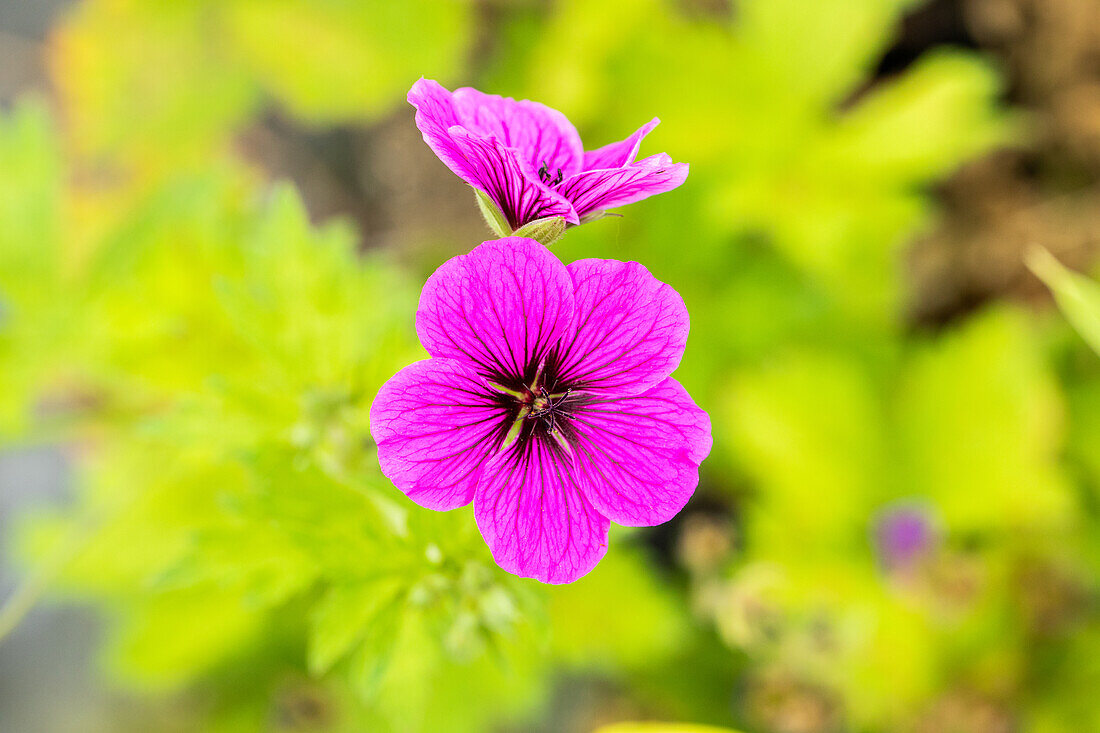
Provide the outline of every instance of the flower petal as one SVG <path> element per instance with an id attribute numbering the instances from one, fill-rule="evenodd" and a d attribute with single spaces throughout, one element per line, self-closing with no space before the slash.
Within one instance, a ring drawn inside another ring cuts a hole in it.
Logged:
<path id="1" fill-rule="evenodd" d="M 573 283 L 566 268 L 546 247 L 531 239 L 511 237 L 485 242 L 466 255 L 457 256 L 445 263 L 428 279 L 421 294 L 416 325 L 421 344 L 434 356 L 458 359 L 490 379 L 529 379 L 533 377 L 533 367 L 570 327 L 574 310 Z"/>
<path id="2" fill-rule="evenodd" d="M 548 583 L 570 583 L 588 573 L 606 553 L 609 520 L 598 512 L 580 490 L 571 460 L 552 444 L 533 439 L 517 444 L 514 449 L 502 451 L 486 464 L 474 498 L 474 511 L 477 524 L 497 563 L 508 572 Z"/>
<path id="3" fill-rule="evenodd" d="M 684 507 L 698 484 L 698 466 L 709 453 L 712 443 L 709 416 L 696 405 L 683 387 L 674 379 L 668 378 L 652 389 L 640 395 L 585 404 L 574 411 L 571 422 L 576 434 L 573 445 L 576 468 L 584 494 L 599 512 L 618 524 L 630 526 L 652 526 L 669 520 Z"/>
<path id="4" fill-rule="evenodd" d="M 500 444 L 505 418 L 503 409 L 497 404 L 484 380 L 464 363 L 449 359 L 426 359 L 404 368 L 383 385 L 371 407 L 370 430 L 378 449 L 378 457 L 382 472 L 402 491 L 417 504 L 433 510 L 449 510 L 468 504 L 472 499 L 484 459 Z"/>
<path id="5" fill-rule="evenodd" d="M 519 151 L 523 160 L 537 170 L 545 163 L 552 175 L 559 167 L 565 176 L 579 172 L 584 155 L 582 142 L 576 128 L 561 112 L 540 103 L 492 95 L 467 87 L 456 89 L 453 95 L 461 125 L 474 134 L 483 137 L 493 137 L 505 146 Z"/>
<path id="6" fill-rule="evenodd" d="M 659 154 L 622 168 L 588 170 L 565 179 L 558 189 L 570 202 L 579 217 L 596 210 L 606 209 L 633 203 L 653 195 L 675 189 L 685 181 L 688 174 L 688 164 L 672 163 L 667 154 Z"/>
<path id="7" fill-rule="evenodd" d="M 477 137 L 460 126 L 453 126 L 448 131 L 452 147 L 461 160 L 462 172 L 437 150 L 437 155 L 465 180 L 491 197 L 505 215 L 513 230 L 540 218 L 563 217 L 570 223 L 579 224 L 579 217 L 566 197 L 543 184 L 534 170 L 518 157 L 517 151 L 506 147 L 494 139 Z"/>
<path id="8" fill-rule="evenodd" d="M 659 118 L 655 117 L 636 131 L 625 140 L 609 144 L 598 149 L 584 152 L 582 170 L 586 170 L 619 168 L 633 163 L 636 158 L 642 141 L 659 123 Z"/>
<path id="9" fill-rule="evenodd" d="M 576 315 L 574 336 L 562 340 L 559 350 L 558 381 L 590 391 L 613 391 L 617 394 L 638 394 L 658 384 L 672 373 L 678 365 L 685 349 L 689 328 L 689 316 L 682 298 L 672 287 L 654 278 L 645 267 L 637 263 L 612 260 L 588 259 L 574 262 L 567 267 L 575 288 Z"/>
<path id="10" fill-rule="evenodd" d="M 434 81 L 421 79 L 412 86 L 407 99 L 416 109 L 416 123 L 429 147 L 452 171 L 469 184 L 489 195 L 505 215 L 514 230 L 531 220 L 551 216 L 562 216 L 572 223 L 577 223 L 579 219 L 566 198 L 552 190 L 539 179 L 536 168 L 514 149 L 509 147 L 506 139 L 484 137 L 476 130 L 471 130 L 464 125 L 465 115 L 454 95 Z"/>

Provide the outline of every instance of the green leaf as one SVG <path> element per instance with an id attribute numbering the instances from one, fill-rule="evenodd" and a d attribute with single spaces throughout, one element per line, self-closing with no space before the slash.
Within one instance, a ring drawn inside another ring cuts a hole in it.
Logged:
<path id="1" fill-rule="evenodd" d="M 1100 354 L 1100 283 L 1065 268 L 1046 248 L 1034 247 L 1028 255 L 1028 264 L 1031 270 L 1046 283 L 1053 292 L 1060 308 L 1068 320 L 1097 354 Z"/>
<path id="2" fill-rule="evenodd" d="M 847 547 L 859 539 L 849 529 L 863 523 L 867 505 L 888 488 L 884 484 L 886 455 L 884 443 L 885 417 L 868 369 L 839 353 L 804 350 L 775 357 L 764 368 L 745 370 L 736 376 L 727 395 L 724 423 L 748 472 L 763 489 L 752 506 L 752 520 L 747 527 L 757 551 L 769 556 L 789 556 Z M 826 503 L 817 499 L 825 495 L 831 498 Z"/>
<path id="3" fill-rule="evenodd" d="M 80 3 L 52 35 L 54 78 L 65 96 L 72 140 L 80 152 L 93 155 L 112 154 L 111 160 L 144 165 L 176 164 L 202 152 L 209 152 L 247 118 L 258 99 L 257 90 L 248 73 L 239 63 L 227 63 L 221 44 L 210 44 L 212 16 L 203 2 L 177 3 Z M 168 75 L 148 74 L 150 68 L 173 69 Z"/>
<path id="4" fill-rule="evenodd" d="M 833 125 L 827 126 L 815 166 L 822 175 L 833 175 L 844 179 L 846 185 L 873 187 L 884 183 L 892 187 L 896 196 L 904 186 L 935 179 L 953 171 L 962 162 L 998 144 L 1006 143 L 1021 134 L 1015 119 L 993 104 L 1003 83 L 993 66 L 978 56 L 957 51 L 938 51 L 923 56 L 905 74 L 876 88 Z M 865 196 L 872 191 L 859 191 Z"/>
<path id="5" fill-rule="evenodd" d="M 379 117 L 398 105 L 414 79 L 421 75 L 444 81 L 460 77 L 472 36 L 474 13 L 470 3 L 447 0 L 405 0 L 399 3 L 334 0 L 239 0 L 219 4 L 234 59 L 295 114 L 315 122 Z"/>
<path id="6" fill-rule="evenodd" d="M 36 389 L 54 377 L 53 371 L 83 339 L 84 332 L 76 326 L 79 317 L 71 310 L 79 307 L 71 288 L 65 287 L 63 250 L 67 223 L 60 148 L 46 104 L 34 99 L 22 99 L 12 110 L 0 112 L 0 223 L 0 335 L 0 381 L 6 386 L 0 396 L 0 437 L 22 437 L 35 422 L 28 404 L 37 398 Z"/>
<path id="7" fill-rule="evenodd" d="M 349 682 L 362 700 L 369 700 L 377 694 L 383 682 L 384 677 L 393 660 L 393 655 L 398 643 L 402 628 L 402 610 L 397 599 L 391 599 L 388 605 L 381 607 L 370 619 L 359 642 L 358 648 L 350 662 Z"/>
<path id="8" fill-rule="evenodd" d="M 776 82 L 816 105 L 836 104 L 864 76 L 882 50 L 894 38 L 894 22 L 907 7 L 915 4 L 915 0 L 848 1 L 840 4 L 826 0 L 809 3 L 798 0 L 750 0 L 739 5 L 737 28 L 750 47 L 765 59 Z M 777 49 L 783 49 L 786 53 L 776 54 Z"/>
<path id="9" fill-rule="evenodd" d="M 608 554 L 589 575 L 572 584 L 556 588 L 550 599 L 549 618 L 554 654 L 564 662 L 580 667 L 593 667 L 605 669 L 643 667 L 654 660 L 667 658 L 685 643 L 688 636 L 687 618 L 675 595 L 653 575 L 644 555 L 633 548 L 619 544 L 616 552 Z M 605 609 L 616 605 L 630 608 L 632 613 L 610 618 Z"/>
<path id="10" fill-rule="evenodd" d="M 1023 527 L 1049 528 L 1065 526 L 1074 508 L 1074 496 L 1058 461 L 1065 432 L 1065 403 L 1025 313 L 1004 306 L 983 313 L 917 350 L 904 370 L 898 389 L 897 413 L 912 493 L 929 497 L 947 525 L 956 531 L 1000 531 Z"/>
<path id="11" fill-rule="evenodd" d="M 589 139 L 618 140 L 629 120 L 646 119 L 659 109 L 663 124 L 642 144 L 652 152 L 666 150 L 674 159 L 690 161 L 693 173 L 683 190 L 654 198 L 687 200 L 693 188 L 704 205 L 691 229 L 694 249 L 700 245 L 698 235 L 712 227 L 724 233 L 751 236 L 776 249 L 823 286 L 844 311 L 865 321 L 889 324 L 900 305 L 903 269 L 898 266 L 898 250 L 932 213 L 928 185 L 966 160 L 1016 136 L 1018 128 L 998 103 L 1002 81 L 992 66 L 973 53 L 935 52 L 892 77 L 871 85 L 875 66 L 912 0 L 741 0 L 729 21 L 702 22 L 679 11 L 679 3 L 639 0 L 624 14 L 614 4 L 561 0 L 532 51 L 528 72 L 533 98 L 567 111 Z M 665 204 L 648 200 L 632 207 L 632 221 Z M 569 54 L 561 54 L 561 37 L 571 37 Z M 639 232 L 653 225 L 651 215 L 639 223 Z M 699 273 L 680 268 L 686 281 Z M 706 79 L 705 83 L 685 85 L 683 79 Z M 615 115 L 609 114 L 607 99 L 614 99 Z"/>
<path id="12" fill-rule="evenodd" d="M 0 217 L 5 224 L 0 230 L 0 296 L 5 302 L 5 310 L 35 305 L 40 301 L 58 297 L 56 290 L 60 257 L 59 251 L 63 209 L 62 170 L 59 146 L 47 108 L 43 102 L 25 98 L 15 109 L 0 115 Z"/>
<path id="13" fill-rule="evenodd" d="M 125 623 L 114 628 L 110 660 L 114 672 L 124 678 L 147 688 L 151 686 L 170 688 L 177 686 L 225 661 L 226 657 L 257 640 L 261 632 L 263 617 L 258 609 L 246 608 L 232 590 L 227 591 L 212 585 L 200 586 L 129 599 L 124 614 Z"/>
<path id="14" fill-rule="evenodd" d="M 394 625 L 394 619 L 399 613 L 397 602 L 404 587 L 403 583 L 392 577 L 353 585 L 337 585 L 329 588 L 312 613 L 308 651 L 308 668 L 313 675 L 322 675 L 358 645 L 368 638 L 381 658 L 379 629 Z M 364 653 L 357 664 L 364 665 L 371 663 L 369 651 Z"/>

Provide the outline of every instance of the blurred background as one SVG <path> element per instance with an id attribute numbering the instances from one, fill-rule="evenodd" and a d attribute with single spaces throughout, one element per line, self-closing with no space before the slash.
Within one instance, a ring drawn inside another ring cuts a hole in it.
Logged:
<path id="1" fill-rule="evenodd" d="M 1069 267 L 1093 275 L 1100 256 L 1100 4 L 1093 0 L 362 0 L 0 0 L 0 729 L 6 732 L 375 731 L 586 733 L 615 720 L 676 720 L 732 727 L 748 733 L 1100 731 L 1100 362 L 1024 264 L 1029 246 L 1042 245 Z M 607 558 L 581 582 L 557 588 L 511 577 L 494 566 L 467 509 L 439 514 L 414 507 L 379 474 L 366 422 L 371 399 L 383 380 L 420 355 L 412 324 L 420 284 L 437 265 L 488 237 L 470 192 L 422 143 L 404 95 L 419 76 L 554 105 L 576 123 L 589 149 L 623 138 L 655 114 L 663 120 L 642 147 L 692 164 L 686 185 L 566 234 L 557 255 L 639 260 L 685 296 L 693 329 L 679 377 L 712 417 L 715 443 L 696 496 L 678 518 L 656 529 L 614 529 Z"/>

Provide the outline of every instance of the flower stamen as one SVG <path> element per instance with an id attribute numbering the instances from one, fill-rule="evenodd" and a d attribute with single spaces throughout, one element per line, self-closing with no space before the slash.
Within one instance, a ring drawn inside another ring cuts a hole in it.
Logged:
<path id="1" fill-rule="evenodd" d="M 532 411 L 527 414 L 527 419 L 543 419 L 547 424 L 547 432 L 552 435 L 556 435 L 556 415 L 564 412 L 562 403 L 571 391 L 571 388 L 562 393 L 550 394 L 545 387 L 540 387 L 540 396 L 535 398 L 531 404 Z"/>
<path id="2" fill-rule="evenodd" d="M 548 162 L 544 161 L 538 171 L 538 175 L 543 182 L 551 187 L 556 186 L 561 183 L 564 177 L 562 168 L 558 167 L 554 176 L 551 178 L 550 171 L 550 167 Z"/>

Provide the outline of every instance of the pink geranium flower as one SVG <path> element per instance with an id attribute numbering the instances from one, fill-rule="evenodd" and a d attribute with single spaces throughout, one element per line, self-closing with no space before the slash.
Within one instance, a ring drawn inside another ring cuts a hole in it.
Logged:
<path id="1" fill-rule="evenodd" d="M 563 114 L 540 103 L 485 94 L 469 87 L 451 93 L 433 80 L 419 79 L 409 91 L 408 100 L 416 109 L 416 123 L 426 143 L 453 172 L 493 201 L 514 231 L 539 218 L 562 217 L 571 225 L 596 217 L 606 209 L 635 202 L 682 185 L 688 172 L 687 164 L 675 163 L 664 153 L 635 161 L 642 139 L 659 123 L 656 117 L 628 138 L 587 153 L 575 128 Z"/>
<path id="2" fill-rule="evenodd" d="M 490 241 L 442 265 L 425 284 L 417 314 L 417 333 L 431 357 L 403 369 L 383 386 L 371 408 L 371 427 L 382 471 L 413 501 L 432 510 L 450 510 L 473 502 L 476 521 L 498 564 L 509 572 L 551 583 L 569 583 L 590 571 L 606 552 L 609 521 L 632 526 L 655 525 L 669 520 L 686 504 L 698 482 L 698 466 L 711 449 L 709 418 L 670 375 L 681 359 L 690 325 L 681 296 L 637 263 L 590 259 L 564 266 L 547 248 L 525 237 Z"/>

